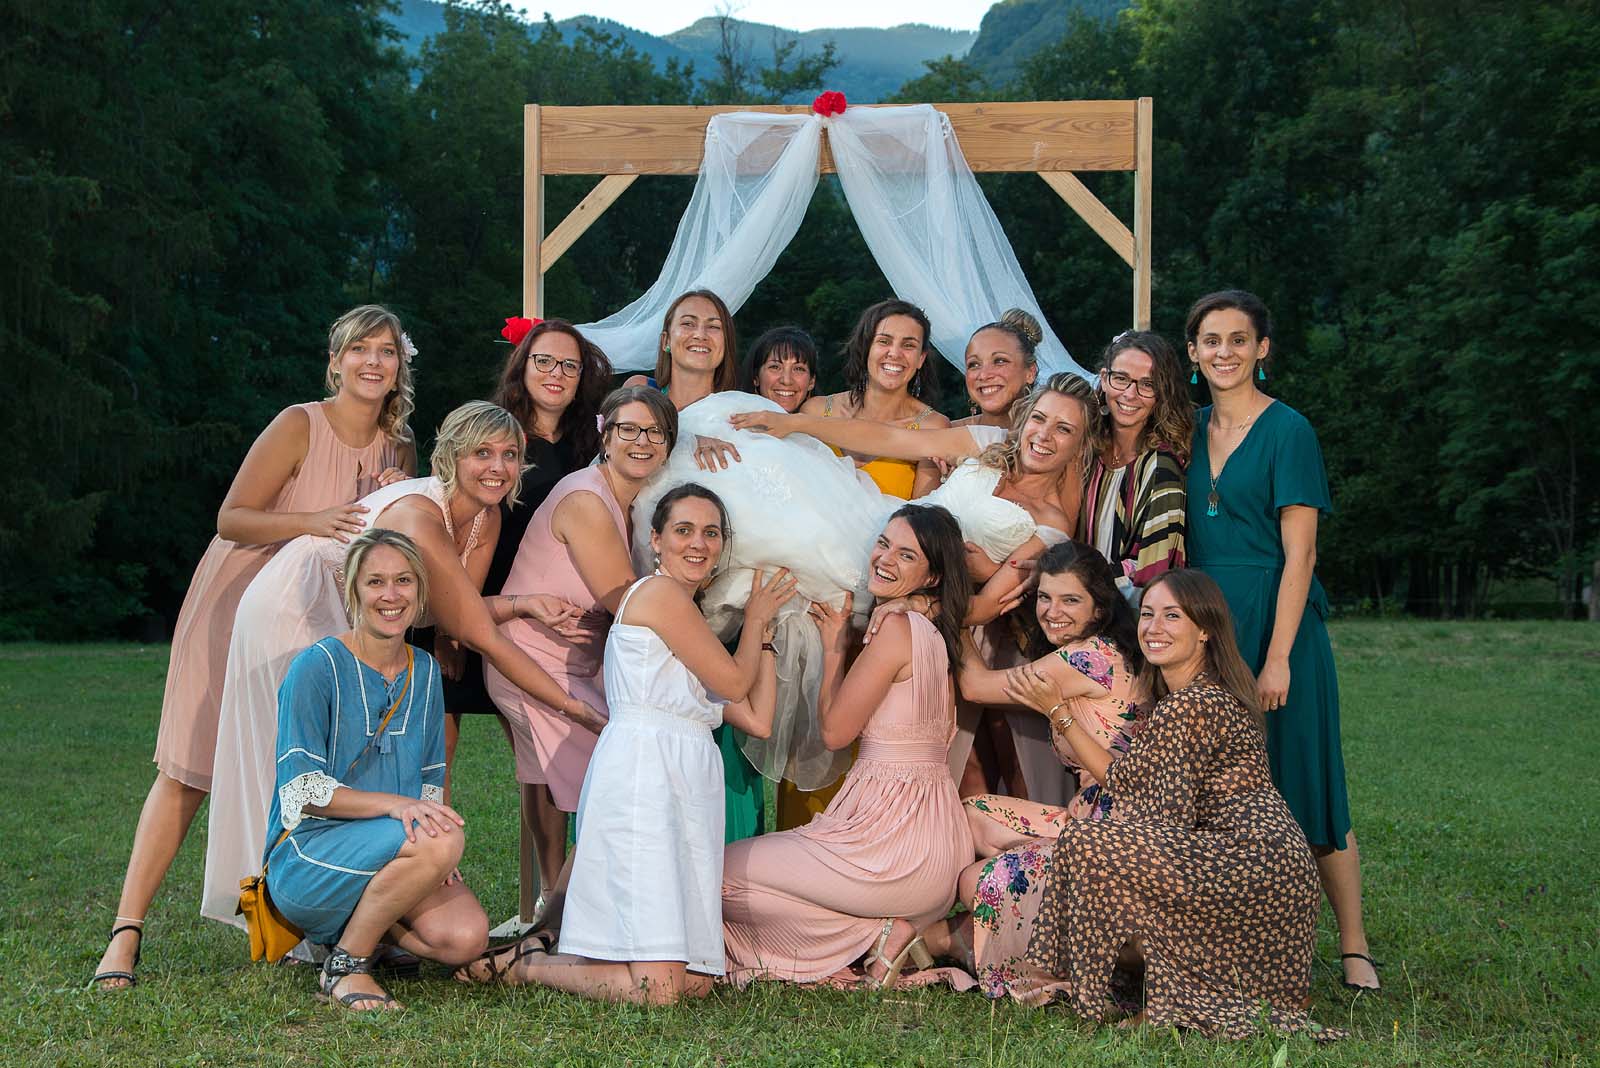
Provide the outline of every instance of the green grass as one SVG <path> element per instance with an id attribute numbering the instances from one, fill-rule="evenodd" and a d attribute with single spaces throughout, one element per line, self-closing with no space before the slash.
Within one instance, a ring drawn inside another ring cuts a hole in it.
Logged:
<path id="1" fill-rule="evenodd" d="M 1285 1064 L 1525 1066 L 1600 1064 L 1600 863 L 1595 806 L 1600 796 L 1600 628 L 1580 623 L 1350 622 L 1333 630 L 1342 673 L 1346 754 L 1354 815 L 1364 854 L 1369 929 L 1389 993 L 1357 1000 L 1338 986 L 1331 917 L 1324 913 L 1313 993 L 1317 1020 L 1353 1029 L 1352 1039 L 1320 1048 L 1304 1038 L 1218 1043 L 1185 1034 L 1096 1030 L 1057 1009 L 1036 1011 L 936 989 L 881 997 L 765 985 L 668 1010 L 605 1006 L 554 993 L 459 988 L 437 970 L 393 987 L 411 1010 L 393 1019 L 360 1020 L 313 1003 L 310 970 L 250 965 L 241 934 L 197 917 L 205 810 L 152 911 L 139 987 L 112 995 L 83 991 L 111 923 L 136 816 L 152 775 L 152 749 L 166 659 L 164 646 L 0 646 L 0 777 L 7 798 L 0 840 L 0 1064 L 363 1065 L 981 1065 L 1258 1065 Z M 510 756 L 494 723 L 478 718 L 464 730 L 457 800 L 472 833 L 464 871 L 496 921 L 515 906 L 515 806 Z"/>

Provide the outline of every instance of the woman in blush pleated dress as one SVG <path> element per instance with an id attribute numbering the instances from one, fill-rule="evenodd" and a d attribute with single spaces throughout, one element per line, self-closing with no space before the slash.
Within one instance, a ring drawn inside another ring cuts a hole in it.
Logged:
<path id="1" fill-rule="evenodd" d="M 891 985 L 909 959 L 930 964 L 917 932 L 948 911 L 954 899 L 957 876 L 973 855 L 971 836 L 946 760 L 955 728 L 950 668 L 959 655 L 962 619 L 970 592 L 959 525 L 943 508 L 907 505 L 893 514 L 870 557 L 870 590 L 879 599 L 925 591 L 939 600 L 938 623 L 914 613 L 893 614 L 846 672 L 845 662 L 851 643 L 849 598 L 840 610 L 814 604 L 812 612 L 824 637 L 823 681 L 818 711 L 824 742 L 838 750 L 860 739 L 859 756 L 827 809 L 802 827 L 735 843 L 727 848 L 723 877 L 723 927 L 731 975 L 738 983 L 760 978 L 805 982 L 853 979 L 848 966 L 859 960 L 868 982 Z"/>
<path id="2" fill-rule="evenodd" d="M 391 939 L 406 952 L 454 966 L 474 957 L 487 941 L 488 917 L 457 871 L 464 845 L 464 820 L 443 802 L 444 761 L 442 688 L 437 662 L 405 641 L 406 630 L 427 605 L 427 575 L 414 541 L 393 530 L 373 529 L 357 537 L 345 559 L 344 601 L 354 629 L 317 642 L 294 658 L 279 691 L 276 774 L 264 863 L 272 903 L 311 940 L 331 947 L 320 977 L 319 998 L 354 1011 L 402 1009 L 371 974 L 380 940 Z"/>
<path id="3" fill-rule="evenodd" d="M 661 468 L 677 439 L 677 414 L 665 397 L 648 387 L 625 386 L 612 391 L 600 406 L 602 461 L 569 474 L 555 485 L 530 521 L 520 541 L 501 593 L 513 599 L 552 593 L 607 621 L 636 577 L 630 556 L 632 503 L 647 480 Z M 485 673 L 487 690 L 506 720 L 516 757 L 516 776 L 523 790 L 538 859 L 545 921 L 559 924 L 568 814 L 573 813 L 597 738 L 490 666 Z M 606 700 L 601 673 L 601 634 L 586 634 L 580 642 L 535 620 L 513 619 L 503 624 L 500 631 L 571 693 L 603 712 Z"/>
<path id="4" fill-rule="evenodd" d="M 441 426 L 432 455 L 433 477 L 398 482 L 364 498 L 363 526 L 395 529 L 416 541 L 433 588 L 429 612 L 440 625 L 541 700 L 597 732 L 604 719 L 587 704 L 566 694 L 539 666 L 502 635 L 495 624 L 522 613 L 582 635 L 577 607 L 553 597 L 482 597 L 479 590 L 498 531 L 500 501 L 517 491 L 523 448 L 522 427 L 508 412 L 484 401 L 472 401 L 453 411 Z M 240 880 L 257 871 L 273 784 L 277 689 L 293 657 L 308 646 L 350 626 L 341 594 L 344 545 L 332 538 L 302 536 L 284 548 L 247 588 L 236 617 L 219 720 L 215 778 L 210 810 L 202 915 L 242 927 L 236 912 Z"/>
<path id="5" fill-rule="evenodd" d="M 126 871 L 112 936 L 94 976 L 102 990 L 134 984 L 146 914 L 211 785 L 218 716 L 235 611 L 250 582 L 288 540 L 307 534 L 344 542 L 361 527 L 359 498 L 381 486 L 407 478 L 415 469 L 415 450 L 407 420 L 412 409 L 411 346 L 398 318 L 382 307 L 367 304 L 345 313 L 330 327 L 325 382 L 329 399 L 286 407 L 252 444 L 218 514 L 218 530 L 196 569 L 174 631 L 155 758 L 158 771 L 142 809 Z"/>
<path id="6" fill-rule="evenodd" d="M 543 939 L 533 937 L 493 952 L 457 974 L 461 981 L 543 985 L 603 1000 L 658 1004 L 704 995 L 724 968 L 720 907 L 723 831 L 722 761 L 710 732 L 721 721 L 761 738 L 771 731 L 776 695 L 772 623 L 779 607 L 794 594 L 796 581 L 781 569 L 769 580 L 754 574 L 738 650 L 730 656 L 700 614 L 694 597 L 713 576 L 730 532 L 721 500 L 692 482 L 667 492 L 652 511 L 650 544 L 657 558 L 656 572 L 629 586 L 608 637 L 604 665 L 611 715 L 589 764 L 579 806 L 577 843 L 558 956 L 547 956 Z"/>

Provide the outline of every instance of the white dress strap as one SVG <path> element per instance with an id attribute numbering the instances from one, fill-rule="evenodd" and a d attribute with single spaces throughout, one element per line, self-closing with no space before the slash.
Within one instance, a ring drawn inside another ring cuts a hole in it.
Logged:
<path id="1" fill-rule="evenodd" d="M 615 620 L 620 623 L 627 603 L 635 591 L 646 582 L 657 575 L 651 574 L 636 580 L 624 593 L 615 616 Z"/>

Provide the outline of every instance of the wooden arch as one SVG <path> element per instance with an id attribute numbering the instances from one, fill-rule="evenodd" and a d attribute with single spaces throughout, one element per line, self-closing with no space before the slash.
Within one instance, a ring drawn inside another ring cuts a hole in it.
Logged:
<path id="1" fill-rule="evenodd" d="M 1125 262 L 1132 272 L 1132 323 L 1135 329 L 1149 329 L 1151 301 L 1152 97 L 1133 100 L 1012 102 L 934 105 L 948 116 L 970 168 L 976 173 L 1027 172 L 1037 173 Z M 545 273 L 640 175 L 695 175 L 700 168 L 708 119 L 722 112 L 747 111 L 806 114 L 809 106 L 545 106 L 529 103 L 524 110 L 524 189 L 522 309 L 525 316 L 543 318 Z M 495 929 L 496 938 L 515 937 L 534 923 L 538 885 L 528 811 L 524 803 L 521 823 L 519 914 Z M 1074 172 L 1132 171 L 1135 175 L 1132 232 L 1077 178 Z M 552 230 L 545 232 L 544 178 L 551 175 L 600 175 L 600 183 Z M 835 172 L 825 130 L 820 161 L 822 173 Z"/>

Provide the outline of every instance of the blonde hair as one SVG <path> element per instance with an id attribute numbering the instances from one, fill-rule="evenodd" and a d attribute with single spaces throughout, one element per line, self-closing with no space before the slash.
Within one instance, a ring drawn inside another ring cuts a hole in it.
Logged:
<path id="1" fill-rule="evenodd" d="M 343 565 L 343 600 L 347 617 L 354 627 L 360 623 L 359 575 L 372 549 L 381 546 L 393 548 L 401 554 L 416 577 L 415 613 L 413 623 L 424 616 L 427 607 L 428 583 L 426 571 L 418 548 L 413 540 L 402 532 L 385 528 L 373 528 L 365 531 L 353 539 L 346 553 Z"/>
<path id="2" fill-rule="evenodd" d="M 500 438 L 516 440 L 520 460 L 512 475 L 512 486 L 505 499 L 507 504 L 513 506 L 517 503 L 522 471 L 521 457 L 526 453 L 526 434 L 520 422 L 508 410 L 486 401 L 469 401 L 448 414 L 439 429 L 430 460 L 431 473 L 440 480 L 447 500 L 455 493 L 457 465 L 461 456 L 486 442 Z"/>
<path id="3" fill-rule="evenodd" d="M 384 401 L 378 420 L 379 430 L 396 443 L 409 442 L 414 438 L 407 422 L 414 409 L 414 389 L 409 342 L 398 316 L 381 305 L 361 305 L 346 312 L 330 325 L 328 340 L 329 357 L 325 375 L 325 387 L 332 398 L 340 388 L 339 375 L 333 366 L 355 342 L 386 329 L 392 333 L 399 356 L 394 387 Z"/>
<path id="4" fill-rule="evenodd" d="M 1096 418 L 1097 400 L 1093 383 L 1072 372 L 1057 372 L 1032 391 L 1018 398 L 1011 408 L 1011 424 L 1004 440 L 986 447 L 980 455 L 980 462 L 1013 476 L 1018 472 L 1022 433 L 1030 417 L 1044 396 L 1052 392 L 1076 399 L 1083 407 L 1083 439 L 1080 455 L 1080 481 L 1086 477 L 1092 459 L 1099 452 L 1103 433 Z"/>

